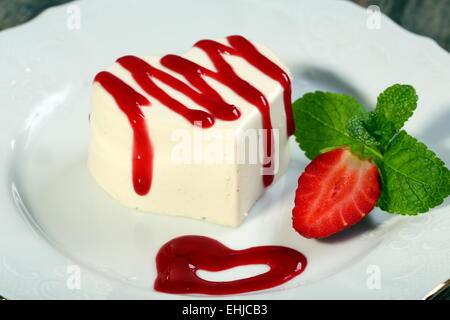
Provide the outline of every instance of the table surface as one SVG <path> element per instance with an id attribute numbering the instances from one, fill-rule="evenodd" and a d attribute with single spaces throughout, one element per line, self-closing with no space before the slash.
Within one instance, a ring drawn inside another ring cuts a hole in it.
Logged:
<path id="1" fill-rule="evenodd" d="M 421 0 L 345 0 L 355 2 L 366 8 L 371 5 L 377 5 L 383 13 L 389 16 L 400 25 L 409 30 L 416 33 L 427 36 L 433 39 L 441 46 L 448 51 L 450 51 L 450 0 L 429 0 L 425 1 Z M 0 30 L 10 28 L 25 22 L 35 17 L 44 10 L 49 7 L 66 3 L 73 0 L 0 0 Z M 447 287 L 444 294 L 439 297 L 442 299 L 450 299 L 450 289 Z M 5 299 L 0 296 L 0 300 Z"/>

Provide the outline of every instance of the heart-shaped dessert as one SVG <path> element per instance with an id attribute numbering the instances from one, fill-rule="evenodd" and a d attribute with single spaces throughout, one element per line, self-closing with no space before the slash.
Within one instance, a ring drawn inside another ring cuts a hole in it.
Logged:
<path id="1" fill-rule="evenodd" d="M 92 109 L 90 117 L 91 134 L 88 164 L 90 171 L 100 186 L 120 202 L 127 206 L 150 212 L 192 217 L 230 226 L 238 226 L 249 209 L 269 185 L 285 171 L 288 161 L 287 139 L 294 131 L 292 115 L 290 80 L 286 68 L 271 51 L 240 36 L 231 36 L 219 41 L 201 40 L 184 56 L 168 55 L 161 58 L 126 56 L 118 59 L 116 63 L 96 76 L 93 87 Z"/>

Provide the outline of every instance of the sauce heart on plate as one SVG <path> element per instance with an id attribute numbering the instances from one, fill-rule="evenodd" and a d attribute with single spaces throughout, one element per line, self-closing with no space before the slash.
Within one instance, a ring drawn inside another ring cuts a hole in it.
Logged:
<path id="1" fill-rule="evenodd" d="M 307 264 L 307 259 L 303 254 L 293 249 L 281 246 L 261 246 L 240 250 L 234 250 L 227 247 L 216 240 L 202 236 L 189 235 L 176 238 L 171 240 L 161 247 L 156 257 L 157 275 L 154 285 L 155 290 L 168 293 L 194 293 L 220 295 L 242 293 L 270 288 L 282 284 L 303 272 Z M 250 265 L 253 264 L 265 264 L 271 267 L 269 271 L 252 277 L 231 281 L 207 281 L 196 275 L 197 270 L 220 271 L 243 265 Z"/>

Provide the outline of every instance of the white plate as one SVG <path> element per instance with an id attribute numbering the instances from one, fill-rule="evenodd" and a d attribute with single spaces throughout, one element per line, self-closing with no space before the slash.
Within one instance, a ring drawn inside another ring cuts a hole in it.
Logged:
<path id="1" fill-rule="evenodd" d="M 121 206 L 103 192 L 88 174 L 85 163 L 88 134 L 88 119 L 91 81 L 96 73 L 123 54 L 156 55 L 185 52 L 196 40 L 240 34 L 269 46 L 286 61 L 295 78 L 293 89 L 295 98 L 308 91 L 323 89 L 352 94 L 369 107 L 374 105 L 378 93 L 393 83 L 408 83 L 414 85 L 420 97 L 418 109 L 407 125 L 407 130 L 434 149 L 448 164 L 450 155 L 449 123 L 450 119 L 450 56 L 431 40 L 408 33 L 383 16 L 378 30 L 367 28 L 367 18 L 375 18 L 354 4 L 338 1 L 133 1 L 77 1 L 48 11 L 25 25 L 0 33 L 0 129 L 0 260 L 0 294 L 10 298 L 130 298 L 143 299 L 190 298 L 194 296 L 171 295 L 155 292 L 152 287 L 155 276 L 155 254 L 162 244 L 178 235 L 195 234 L 210 236 L 235 249 L 268 244 L 283 245 L 298 249 L 308 257 L 309 263 L 304 273 L 278 288 L 231 297 L 238 298 L 310 299 L 319 298 L 396 298 L 417 299 L 450 276 L 450 220 L 448 200 L 430 213 L 415 217 L 392 216 L 377 210 L 355 227 L 323 241 L 302 239 L 291 228 L 290 214 L 297 177 L 308 162 L 292 140 L 293 157 L 287 174 L 258 201 L 241 227 L 233 229 L 187 219 L 141 213 Z M 226 279 L 242 277 L 266 270 L 259 265 L 203 276 L 209 279 Z M 77 271 L 81 272 L 80 287 L 76 281 Z"/>

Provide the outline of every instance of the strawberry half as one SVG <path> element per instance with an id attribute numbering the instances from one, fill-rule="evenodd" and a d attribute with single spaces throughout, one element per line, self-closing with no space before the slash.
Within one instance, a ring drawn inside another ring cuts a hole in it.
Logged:
<path id="1" fill-rule="evenodd" d="M 293 209 L 293 228 L 306 238 L 321 238 L 326 237 L 358 222 L 373 209 L 379 197 L 379 186 L 378 171 L 376 165 L 366 160 L 362 160 L 346 149 L 338 149 L 318 155 L 305 169 L 298 181 L 298 187 L 296 192 L 295 205 Z"/>

